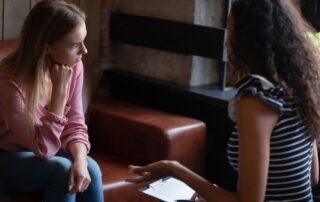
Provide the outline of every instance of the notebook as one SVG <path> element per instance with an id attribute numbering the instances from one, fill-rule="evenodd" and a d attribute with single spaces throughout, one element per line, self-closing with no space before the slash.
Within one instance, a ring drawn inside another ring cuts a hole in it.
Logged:
<path id="1" fill-rule="evenodd" d="M 148 195 L 167 202 L 173 202 L 185 200 L 190 200 L 194 194 L 195 192 L 193 189 L 183 182 L 182 181 L 170 176 L 169 177 L 163 178 L 154 182 L 145 187 L 138 190 Z"/>

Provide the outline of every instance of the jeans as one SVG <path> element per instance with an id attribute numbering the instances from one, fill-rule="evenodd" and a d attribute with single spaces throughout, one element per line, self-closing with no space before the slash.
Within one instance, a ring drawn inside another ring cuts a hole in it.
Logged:
<path id="1" fill-rule="evenodd" d="M 85 192 L 67 195 L 68 189 L 68 179 L 70 170 L 73 162 L 72 157 L 64 152 L 60 151 L 53 157 L 49 159 L 40 159 L 32 152 L 27 151 L 19 152 L 10 152 L 0 151 L 0 196 L 17 193 L 22 194 L 43 191 L 44 195 L 44 202 L 103 202 L 102 178 L 100 169 L 96 162 L 91 158 L 87 156 L 88 165 L 88 169 L 91 179 L 91 183 Z"/>

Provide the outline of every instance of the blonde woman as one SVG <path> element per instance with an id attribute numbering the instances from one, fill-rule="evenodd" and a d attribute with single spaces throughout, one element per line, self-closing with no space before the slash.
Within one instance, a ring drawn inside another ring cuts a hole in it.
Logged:
<path id="1" fill-rule="evenodd" d="M 39 191 L 44 191 L 44 202 L 77 201 L 88 201 L 103 202 L 101 172 L 96 162 L 87 155 L 90 149 L 90 145 L 84 118 L 82 103 L 83 67 L 81 57 L 88 52 L 83 42 L 87 33 L 85 21 L 85 15 L 78 7 L 63 1 L 44 0 L 39 3 L 31 10 L 24 23 L 21 34 L 19 46 L 13 53 L 4 59 L 0 66 L 0 163 L 0 183 L 2 195 L 14 193 L 27 193 Z"/>

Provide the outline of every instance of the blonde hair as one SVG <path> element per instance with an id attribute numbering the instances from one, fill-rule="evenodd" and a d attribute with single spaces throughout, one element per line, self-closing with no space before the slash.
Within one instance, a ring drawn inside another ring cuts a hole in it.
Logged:
<path id="1" fill-rule="evenodd" d="M 35 117 L 35 113 L 38 106 L 40 97 L 45 93 L 44 85 L 45 73 L 45 59 L 47 47 L 57 41 L 70 32 L 76 27 L 85 21 L 85 14 L 76 5 L 59 0 L 43 0 L 33 7 L 24 22 L 20 36 L 20 41 L 16 50 L 3 60 L 2 70 L 10 75 L 21 84 L 26 93 L 25 108 L 25 112 L 28 118 L 29 128 L 31 133 L 34 134 Z"/>

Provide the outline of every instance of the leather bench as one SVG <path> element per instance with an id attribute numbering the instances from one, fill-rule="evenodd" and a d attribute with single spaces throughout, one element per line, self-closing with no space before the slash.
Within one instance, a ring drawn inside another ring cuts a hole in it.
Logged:
<path id="1" fill-rule="evenodd" d="M 158 201 L 137 191 L 146 184 L 133 184 L 124 182 L 124 179 L 130 176 L 127 167 L 131 164 L 141 165 L 163 159 L 169 159 L 178 161 L 200 174 L 203 174 L 204 170 L 206 125 L 201 121 L 160 111 L 136 105 L 115 100 L 105 99 L 98 99 L 90 101 L 87 113 L 90 140 L 92 144 L 92 150 L 89 154 L 98 162 L 103 174 L 103 185 L 105 201 L 110 202 L 125 202 Z M 0 197 L 0 201 L 15 202 L 34 202 L 41 201 L 41 193 L 35 193 L 26 195 L 11 195 L 4 198 Z M 4 40 L 0 42 L 0 60 L 11 51 L 17 44 L 17 40 Z"/>

